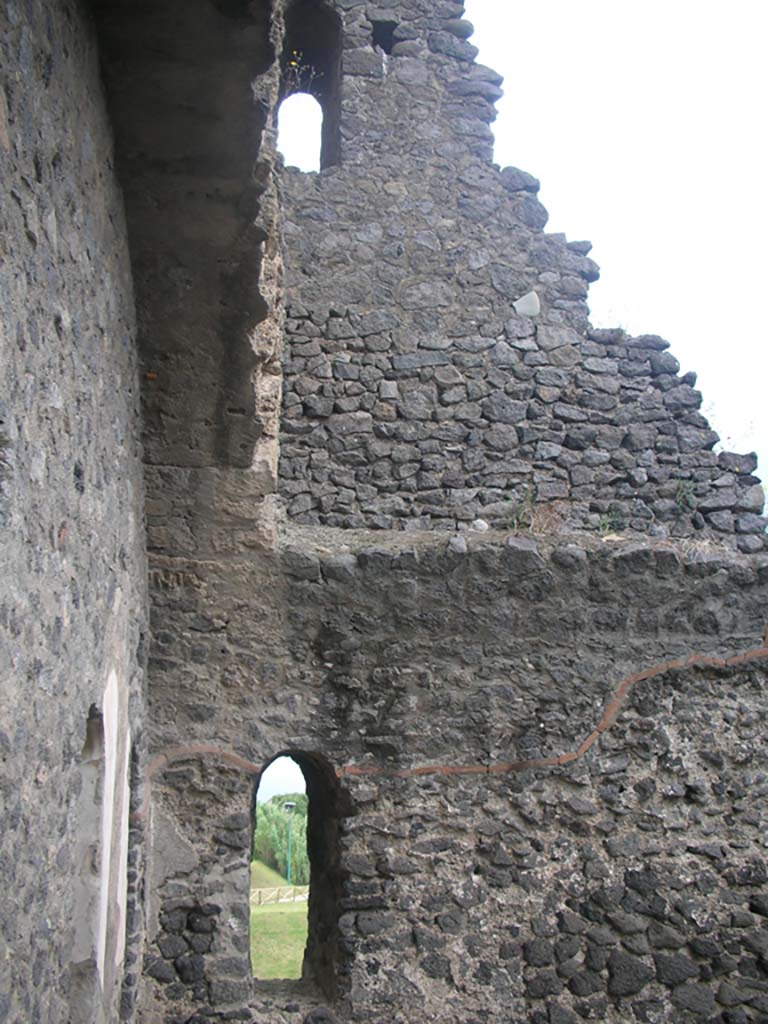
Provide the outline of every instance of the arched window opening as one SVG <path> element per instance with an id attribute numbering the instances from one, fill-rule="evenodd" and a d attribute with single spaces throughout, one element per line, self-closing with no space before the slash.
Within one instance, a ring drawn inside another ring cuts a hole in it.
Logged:
<path id="1" fill-rule="evenodd" d="M 278 108 L 287 98 L 300 93 L 306 93 L 317 101 L 322 113 L 321 141 L 319 165 L 320 169 L 340 163 L 340 94 L 341 72 L 341 24 L 338 16 L 321 0 L 293 0 L 286 13 L 286 31 L 281 59 L 281 83 Z"/>
<path id="2" fill-rule="evenodd" d="M 75 872 L 73 883 L 72 929 L 69 989 L 69 1024 L 91 1024 L 95 1006 L 100 1007 L 106 1019 L 114 1008 L 120 983 L 125 947 L 127 912 L 127 876 L 130 732 L 124 719 L 125 711 L 115 670 L 109 672 L 100 708 L 91 704 L 85 726 L 85 736 L 79 763 L 80 788 L 75 808 L 76 831 L 73 849 Z"/>
<path id="3" fill-rule="evenodd" d="M 305 779 L 298 765 L 290 757 L 278 757 L 262 772 L 257 789 L 251 867 L 251 964 L 254 976 L 262 980 L 301 978 L 307 934 L 307 916 L 310 875 L 307 851 L 307 800 Z"/>
<path id="4" fill-rule="evenodd" d="M 258 979 L 298 980 L 315 985 L 328 999 L 335 998 L 340 950 L 338 924 L 342 885 L 339 840 L 340 820 L 351 813 L 348 797 L 341 790 L 332 767 L 321 756 L 292 750 L 274 758 L 263 770 L 254 793 L 250 932 L 253 975 Z"/>
<path id="5" fill-rule="evenodd" d="M 305 172 L 320 171 L 321 138 L 323 117 L 322 110 L 317 100 L 308 93 L 295 93 L 286 97 L 280 107 L 278 117 L 278 149 L 282 154 L 287 165 L 296 167 Z"/>

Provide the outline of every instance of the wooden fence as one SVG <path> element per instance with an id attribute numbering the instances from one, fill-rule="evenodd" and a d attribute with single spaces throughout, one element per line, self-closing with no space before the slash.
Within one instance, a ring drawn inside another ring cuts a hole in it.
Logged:
<path id="1" fill-rule="evenodd" d="M 250 899 L 251 905 L 256 906 L 273 903 L 308 900 L 309 886 L 283 886 L 281 887 L 256 888 L 251 890 Z"/>

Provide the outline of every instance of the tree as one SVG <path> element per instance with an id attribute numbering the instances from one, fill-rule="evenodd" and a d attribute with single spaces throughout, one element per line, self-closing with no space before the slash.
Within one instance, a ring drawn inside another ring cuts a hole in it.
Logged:
<path id="1" fill-rule="evenodd" d="M 257 805 L 253 847 L 253 859 L 261 861 L 287 878 L 287 856 L 289 816 L 291 832 L 291 882 L 297 885 L 308 885 L 310 873 L 306 839 L 308 802 L 306 794 L 285 794 L 273 797 L 270 801 Z M 291 811 L 285 810 L 285 803 L 294 802 L 295 808 Z"/>

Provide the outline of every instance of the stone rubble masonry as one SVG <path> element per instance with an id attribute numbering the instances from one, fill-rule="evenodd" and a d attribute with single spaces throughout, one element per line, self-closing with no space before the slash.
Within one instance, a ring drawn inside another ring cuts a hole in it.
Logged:
<path id="1" fill-rule="evenodd" d="M 695 374 L 678 375 L 679 365 L 663 339 L 589 327 L 587 286 L 599 276 L 588 245 L 544 232 L 547 215 L 537 198 L 538 181 L 513 167 L 500 170 L 491 163 L 493 101 L 501 95 L 499 76 L 475 63 L 460 3 L 417 2 L 389 7 L 387 16 L 366 2 L 341 4 L 344 27 L 341 100 L 342 163 L 314 175 L 287 168 L 283 186 L 287 308 L 279 489 L 289 517 L 302 524 L 385 529 L 461 529 L 478 517 L 497 527 L 529 523 L 538 505 L 567 527 L 682 537 L 715 535 L 748 552 L 762 550 L 766 523 L 755 458 L 712 451 L 719 438 L 701 413 Z M 372 45 L 372 24 L 395 22 L 391 54 Z M 542 300 L 539 318 L 519 317 L 513 303 L 532 290 Z"/>
<path id="2" fill-rule="evenodd" d="M 140 805 L 145 744 L 143 698 L 146 637 L 146 570 L 142 524 L 143 495 L 138 438 L 138 383 L 133 300 L 122 202 L 114 175 L 111 133 L 99 80 L 98 58 L 93 30 L 78 4 L 31 2 L 4 4 L 0 13 L 0 531 L 0 995 L 0 1019 L 11 1024 L 47 1021 L 110 1024 L 118 1019 L 122 982 L 137 984 L 144 921 L 139 901 L 142 851 L 134 828 L 125 869 L 125 765 L 131 753 L 134 801 Z M 89 721 L 103 715 L 105 749 L 99 752 L 100 783 L 89 788 L 85 750 Z M 95 891 L 95 906 L 82 898 Z"/>
<path id="3" fill-rule="evenodd" d="M 479 64 L 458 0 L 199 0 L 93 0 L 87 18 L 77 0 L 11 0 L 0 15 L 0 171 L 10 187 L 0 206 L 2 341 L 0 416 L 0 637 L 0 870 L 7 895 L 0 909 L 0 1018 L 14 1024 L 335 1024 L 678 1022 L 754 1024 L 768 1017 L 768 872 L 765 841 L 768 559 L 755 457 L 715 452 L 698 393 L 661 340 L 590 328 L 586 287 L 598 274 L 588 244 L 549 234 L 532 175 L 492 165 L 491 123 L 501 79 Z M 301 983 L 251 978 L 248 896 L 255 781 L 278 753 L 291 752 L 307 775 L 312 843 L 311 931 Z M 322 174 L 282 169 L 275 146 L 284 47 L 317 62 L 325 122 Z M 120 797 L 93 806 L 99 780 L 121 777 L 130 742 L 131 820 L 127 856 Z M 101 716 L 119 740 L 101 760 L 87 740 Z M 534 290 L 541 315 L 521 318 L 513 304 Z M 105 930 L 82 911 L 102 891 Z M 94 821 L 119 822 L 105 849 Z M 94 964 L 108 965 L 101 995 Z"/>
<path id="4" fill-rule="evenodd" d="M 95 8 L 107 95 L 115 130 L 117 165 L 125 200 L 139 323 L 138 344 L 142 367 L 142 439 L 144 448 L 148 550 L 170 553 L 223 552 L 239 545 L 256 547 L 273 543 L 274 526 L 268 496 L 275 491 L 280 393 L 279 353 L 282 343 L 282 265 L 272 156 L 260 150 L 266 119 L 275 102 L 278 85 L 268 5 L 254 5 L 251 15 L 239 16 L 236 5 L 206 3 L 194 8 L 173 0 L 137 9 L 129 0 L 98 0 Z"/>
<path id="5" fill-rule="evenodd" d="M 585 339 L 569 328 L 553 328 L 512 317 L 499 336 L 416 340 L 394 315 L 348 314 L 324 320 L 303 307 L 289 309 L 281 454 L 281 490 L 289 516 L 299 522 L 354 528 L 463 530 L 477 517 L 494 526 L 530 525 L 538 505 L 547 505 L 565 526 L 603 531 L 629 530 L 659 536 L 729 535 L 743 551 L 761 550 L 766 523 L 755 457 L 712 452 L 717 437 L 697 410 L 702 396 L 675 374 L 653 371 L 667 343 L 656 337 L 627 338 L 620 331 L 590 331 Z M 383 334 L 367 335 L 366 319 L 389 324 Z"/>
<path id="6" fill-rule="evenodd" d="M 156 867 L 157 928 L 147 964 L 156 984 L 155 1005 L 189 1015 L 203 991 L 217 1014 L 242 1007 L 244 1020 L 302 1021 L 313 1006 L 330 1006 L 336 1020 L 495 1020 L 503 1005 L 510 1019 L 626 1021 L 639 1000 L 660 1021 L 678 1020 L 680 1000 L 708 1008 L 724 997 L 749 1015 L 766 977 L 755 949 L 768 933 L 761 913 L 766 887 L 764 791 L 767 561 L 701 546 L 684 556 L 676 542 L 605 541 L 585 533 L 549 539 L 495 533 L 469 534 L 463 551 L 441 534 L 346 531 L 343 551 L 332 529 L 291 528 L 277 553 L 257 567 L 243 556 L 222 564 L 178 559 L 160 598 L 169 635 L 155 651 L 157 693 L 163 693 L 149 807 L 162 808 L 165 839 Z M 250 841 L 246 825 L 255 776 L 275 752 L 323 751 L 355 811 L 341 820 L 340 853 L 345 872 L 339 904 L 339 998 L 331 1003 L 309 990 L 249 983 L 245 947 L 238 954 L 223 923 L 245 902 Z M 211 946 L 199 953 L 199 978 L 190 983 L 179 973 L 180 936 L 187 956 L 200 942 L 185 922 L 198 905 L 210 906 Z M 250 664 L 243 653 L 261 648 L 265 656 Z"/>

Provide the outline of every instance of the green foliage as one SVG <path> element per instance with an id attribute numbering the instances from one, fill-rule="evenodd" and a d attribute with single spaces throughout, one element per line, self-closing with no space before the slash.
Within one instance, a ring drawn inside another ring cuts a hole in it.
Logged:
<path id="1" fill-rule="evenodd" d="M 305 794 L 288 794 L 274 797 L 268 802 L 257 805 L 253 849 L 253 860 L 259 860 L 279 873 L 283 878 L 287 878 L 288 829 L 291 818 L 291 883 L 295 885 L 308 885 L 310 873 L 306 839 L 308 801 Z M 291 813 L 284 808 L 287 802 L 296 803 L 295 808 Z"/>
<path id="2" fill-rule="evenodd" d="M 598 532 L 603 535 L 619 531 L 624 528 L 624 519 L 621 512 L 615 509 L 610 509 L 601 515 L 598 525 Z"/>
<path id="3" fill-rule="evenodd" d="M 294 815 L 302 815 L 306 818 L 308 811 L 308 800 L 307 793 L 296 793 L 282 794 L 274 796 L 267 802 L 271 805 L 283 807 L 286 803 L 291 802 L 295 804 Z"/>
<path id="4" fill-rule="evenodd" d="M 675 498 L 677 506 L 683 511 L 696 509 L 696 501 L 694 485 L 692 481 L 688 480 L 680 480 L 678 483 Z"/>

